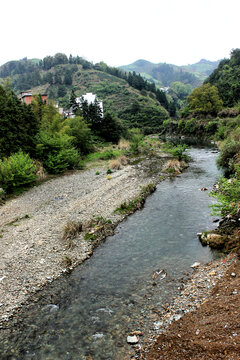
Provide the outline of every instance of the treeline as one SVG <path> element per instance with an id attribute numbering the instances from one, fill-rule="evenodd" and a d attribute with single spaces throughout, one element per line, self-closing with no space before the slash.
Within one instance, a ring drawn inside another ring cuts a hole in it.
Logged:
<path id="1" fill-rule="evenodd" d="M 58 53 L 53 56 L 47 56 L 42 59 L 29 60 L 26 58 L 16 61 L 11 61 L 1 66 L 0 71 L 0 77 L 4 78 L 13 76 L 13 75 L 29 73 L 42 69 L 43 70 L 49 70 L 53 67 L 58 65 L 67 64 L 81 64 L 83 67 L 83 69 L 89 69 L 93 67 L 93 64 L 82 58 L 78 56 L 74 57 L 71 54 L 69 58 L 64 54 L 62 53 Z"/>
<path id="2" fill-rule="evenodd" d="M 169 112 L 170 116 L 176 116 L 176 106 L 174 101 L 169 102 L 165 92 L 157 88 L 156 87 L 155 83 L 145 80 L 141 75 L 134 72 L 126 73 L 114 67 L 109 67 L 106 63 L 101 62 L 94 65 L 86 60 L 78 56 L 75 57 L 71 55 L 68 57 L 62 53 L 58 53 L 54 56 L 47 56 L 42 60 L 29 60 L 25 59 L 18 61 L 11 61 L 7 63 L 0 68 L 0 77 L 4 78 L 16 75 L 20 75 L 18 77 L 13 79 L 12 84 L 15 91 L 23 91 L 41 85 L 48 83 L 51 85 L 58 85 L 59 87 L 57 97 L 64 97 L 66 93 L 65 86 L 71 86 L 73 82 L 73 76 L 78 70 L 77 65 L 82 65 L 83 70 L 93 69 L 95 70 L 102 71 L 127 81 L 130 86 L 142 92 L 142 94 L 146 96 L 148 91 L 155 94 L 156 100 Z M 59 68 L 58 65 L 67 65 L 69 66 Z M 41 70 L 47 71 L 45 73 L 41 74 Z"/>

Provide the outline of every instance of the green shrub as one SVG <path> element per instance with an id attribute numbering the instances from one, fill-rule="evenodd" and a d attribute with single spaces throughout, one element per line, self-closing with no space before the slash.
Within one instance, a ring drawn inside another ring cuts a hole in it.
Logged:
<path id="1" fill-rule="evenodd" d="M 58 134 L 52 135 L 52 136 L 46 132 L 41 132 L 38 137 L 38 142 L 37 146 L 36 151 L 38 157 L 42 162 L 45 169 L 50 173 L 56 174 L 64 171 L 68 169 L 72 169 L 78 166 L 80 159 L 79 153 L 72 145 L 72 138 L 66 134 L 62 135 Z"/>
<path id="2" fill-rule="evenodd" d="M 163 148 L 163 150 L 172 155 L 174 155 L 172 156 L 180 161 L 183 160 L 188 160 L 188 156 L 185 154 L 184 154 L 187 148 L 188 147 L 184 144 L 182 145 L 180 144 L 176 146 L 172 145 L 170 142 L 166 142 L 162 148 Z"/>
<path id="3" fill-rule="evenodd" d="M 217 160 L 217 165 L 220 167 L 226 168 L 231 174 L 234 170 L 234 166 L 233 168 L 234 161 L 234 157 L 238 154 L 240 153 L 240 141 L 233 139 L 230 138 L 224 143 L 221 149 L 219 156 Z"/>
<path id="4" fill-rule="evenodd" d="M 215 134 L 218 128 L 218 124 L 217 121 L 211 121 L 206 125 L 205 129 L 208 134 L 211 135 Z"/>
<path id="5" fill-rule="evenodd" d="M 30 185 L 36 181 L 37 177 L 36 172 L 37 168 L 33 160 L 26 154 L 20 151 L 7 158 L 2 159 L 4 160 L 0 160 L 0 185 L 6 192 L 10 193 L 14 191 L 15 189 Z"/>
<path id="6" fill-rule="evenodd" d="M 194 118 L 187 120 L 185 123 L 184 132 L 187 134 L 192 134 L 196 132 L 197 132 L 198 128 L 198 124 L 196 120 L 194 119 L 196 118 Z"/>
<path id="7" fill-rule="evenodd" d="M 143 138 L 143 133 L 142 135 L 139 129 L 135 129 L 133 132 L 131 139 L 130 146 L 130 152 L 134 154 L 135 155 L 139 154 L 140 149 L 139 148 L 142 142 Z"/>
<path id="8" fill-rule="evenodd" d="M 212 205 L 213 213 L 219 215 L 223 216 L 230 215 L 235 215 L 239 214 L 240 209 L 240 205 L 239 201 L 240 197 L 240 168 L 237 166 L 235 166 L 236 174 L 235 172 L 235 177 L 230 178 L 232 179 L 221 178 L 218 184 L 218 192 L 211 192 L 210 195 L 218 199 L 218 203 Z"/>
<path id="9" fill-rule="evenodd" d="M 49 173 L 56 174 L 60 173 L 68 169 L 73 169 L 77 167 L 80 159 L 79 155 L 77 150 L 73 148 L 68 148 L 70 149 L 63 149 L 58 152 L 54 152 L 49 154 L 48 157 L 44 163 L 44 166 Z"/>
<path id="10" fill-rule="evenodd" d="M 225 130 L 226 130 L 224 126 L 219 126 L 217 131 L 215 135 L 216 140 L 223 140 L 225 137 Z"/>
<path id="11" fill-rule="evenodd" d="M 183 131 L 185 127 L 185 123 L 184 119 L 180 119 L 178 122 L 178 129 L 181 133 Z"/>
<path id="12" fill-rule="evenodd" d="M 75 117 L 70 119 L 66 119 L 69 127 L 67 130 L 67 134 L 73 137 L 73 143 L 76 148 L 83 154 L 87 154 L 93 150 L 92 137 L 91 130 L 83 119 L 82 117 L 77 116 Z"/>

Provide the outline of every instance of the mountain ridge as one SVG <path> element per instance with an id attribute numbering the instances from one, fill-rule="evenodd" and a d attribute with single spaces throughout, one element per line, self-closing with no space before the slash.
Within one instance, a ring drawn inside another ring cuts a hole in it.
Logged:
<path id="1" fill-rule="evenodd" d="M 119 69 L 126 71 L 134 71 L 141 74 L 144 77 L 151 81 L 154 81 L 157 85 L 164 86 L 169 86 L 172 82 L 176 81 L 180 81 L 184 83 L 188 83 L 194 87 L 199 86 L 217 67 L 220 61 L 221 60 L 212 61 L 202 58 L 199 62 L 192 64 L 177 66 L 179 65 L 170 64 L 165 62 L 154 63 L 144 59 L 139 59 L 132 63 L 131 64 L 119 66 Z M 166 71 L 171 75 L 169 81 L 164 74 Z M 193 76 L 186 75 L 188 74 Z"/>

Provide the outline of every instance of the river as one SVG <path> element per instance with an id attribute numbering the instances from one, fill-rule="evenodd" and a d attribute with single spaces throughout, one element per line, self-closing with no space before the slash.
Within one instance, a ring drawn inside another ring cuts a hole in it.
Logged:
<path id="1" fill-rule="evenodd" d="M 92 257 L 68 275 L 50 285 L 41 293 L 40 300 L 30 306 L 24 314 L 22 323 L 14 328 L 8 338 L 0 340 L 0 349 L 2 348 L 3 359 L 75 360 L 121 360 L 130 358 L 131 346 L 127 344 L 126 339 L 129 332 L 136 330 L 142 331 L 147 335 L 150 325 L 154 318 L 154 309 L 160 309 L 161 305 L 170 301 L 176 292 L 184 273 L 191 271 L 190 265 L 196 261 L 207 262 L 220 255 L 201 245 L 197 238 L 197 232 L 214 228 L 209 206 L 214 200 L 208 196 L 207 191 L 200 191 L 201 187 L 211 189 L 219 174 L 215 164 L 217 152 L 210 148 L 191 148 L 189 153 L 193 160 L 188 168 L 181 176 L 162 182 L 157 188 L 156 192 L 147 199 L 144 209 L 135 213 L 117 227 L 115 235 L 106 239 L 95 251 Z M 168 275 L 154 287 L 152 277 L 155 272 L 163 269 Z"/>

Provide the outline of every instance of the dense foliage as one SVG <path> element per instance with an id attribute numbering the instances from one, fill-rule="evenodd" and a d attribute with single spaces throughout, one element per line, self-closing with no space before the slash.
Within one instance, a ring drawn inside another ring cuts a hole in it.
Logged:
<path id="1" fill-rule="evenodd" d="M 232 50 L 230 59 L 225 59 L 221 61 L 218 67 L 209 77 L 205 82 L 209 82 L 211 85 L 215 85 L 217 88 L 220 96 L 223 101 L 224 106 L 230 107 L 235 105 L 239 101 L 240 97 L 240 48 Z"/>
<path id="2" fill-rule="evenodd" d="M 0 157 L 8 156 L 14 152 L 16 152 L 20 149 L 26 152 L 33 154 L 35 147 L 35 137 L 38 131 L 39 124 L 38 120 L 33 111 L 31 106 L 27 106 L 22 103 L 12 91 L 5 89 L 0 85 Z"/>
<path id="3" fill-rule="evenodd" d="M 217 88 L 214 86 L 212 86 L 208 83 L 203 85 L 199 88 L 194 89 L 192 93 L 189 95 L 187 99 L 188 107 L 190 111 L 193 115 L 201 115 L 205 116 L 209 114 L 209 115 L 216 116 L 218 112 L 222 109 L 223 103 L 219 96 Z"/>
<path id="4" fill-rule="evenodd" d="M 11 192 L 18 188 L 32 184 L 37 178 L 36 172 L 37 168 L 33 160 L 29 156 L 28 154 L 24 154 L 21 150 L 7 158 L 3 158 L 3 160 L 0 159 L 0 184 L 4 191 Z"/>
<path id="5" fill-rule="evenodd" d="M 240 167 L 235 165 L 235 174 L 229 179 L 222 177 L 218 183 L 218 190 L 215 192 L 211 192 L 212 196 L 218 199 L 218 203 L 212 205 L 213 210 L 214 214 L 225 216 L 229 215 L 233 216 L 235 215 L 239 215 L 240 211 L 240 201 L 239 203 L 240 195 Z"/>

